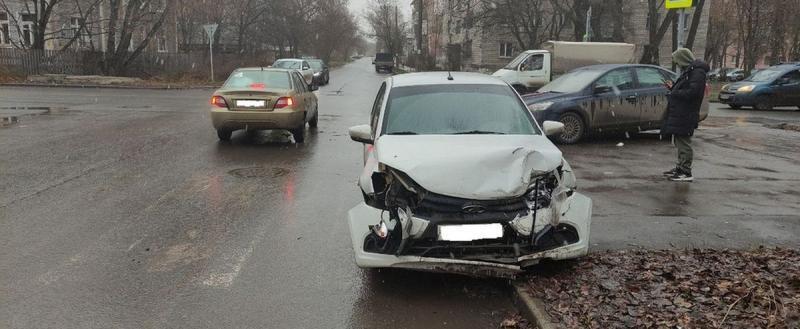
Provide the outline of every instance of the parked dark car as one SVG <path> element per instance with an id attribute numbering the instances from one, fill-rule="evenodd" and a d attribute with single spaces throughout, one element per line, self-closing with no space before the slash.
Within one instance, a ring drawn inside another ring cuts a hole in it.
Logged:
<path id="1" fill-rule="evenodd" d="M 734 109 L 738 109 L 744 106 L 751 106 L 759 110 L 769 110 L 776 106 L 800 106 L 800 63 L 790 63 L 773 66 L 762 70 L 742 81 L 729 84 L 722 87 L 719 96 L 720 102 L 727 104 Z"/>
<path id="2" fill-rule="evenodd" d="M 328 65 L 321 59 L 308 59 L 309 64 L 310 64 L 313 71 L 313 81 L 318 85 L 325 85 L 329 84 L 330 78 L 330 74 Z"/>
<path id="3" fill-rule="evenodd" d="M 373 63 L 375 66 L 375 71 L 378 72 L 384 71 L 387 72 L 392 73 L 394 69 L 394 55 L 390 53 L 376 53 Z"/>
<path id="4" fill-rule="evenodd" d="M 724 67 L 722 68 L 716 68 L 712 70 L 708 73 L 708 79 L 712 81 L 724 81 L 726 78 L 726 73 L 732 70 L 735 70 L 732 68 L 728 68 Z"/>
<path id="5" fill-rule="evenodd" d="M 745 70 L 741 69 L 735 69 L 726 73 L 726 80 L 731 82 L 740 81 L 744 79 L 745 77 Z"/>
<path id="6" fill-rule="evenodd" d="M 587 135 L 594 133 L 610 131 L 628 131 L 635 132 L 660 128 L 665 116 L 667 107 L 667 90 L 664 81 L 673 81 L 677 78 L 676 74 L 658 66 L 633 64 L 609 64 L 588 66 L 571 71 L 539 89 L 537 93 L 524 95 L 523 98 L 538 122 L 551 121 L 560 121 L 565 125 L 563 133 L 554 137 L 557 142 L 568 144 L 577 142 Z M 709 86 L 706 85 L 706 96 L 701 107 L 700 120 L 704 120 L 708 114 L 708 104 Z"/>

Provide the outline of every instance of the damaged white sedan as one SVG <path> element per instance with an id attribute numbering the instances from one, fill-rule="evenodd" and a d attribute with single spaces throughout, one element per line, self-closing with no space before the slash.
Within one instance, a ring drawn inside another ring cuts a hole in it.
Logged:
<path id="1" fill-rule="evenodd" d="M 560 123 L 547 121 L 540 128 L 516 92 L 506 83 L 486 75 L 465 73 L 430 72 L 406 74 L 390 77 L 381 86 L 372 109 L 370 124 L 350 128 L 351 139 L 365 144 L 364 169 L 358 181 L 365 201 L 348 211 L 349 225 L 357 265 L 362 268 L 391 267 L 450 272 L 482 276 L 511 276 L 544 259 L 558 260 L 578 257 L 587 254 L 591 217 L 591 199 L 576 192 L 575 176 L 559 150 L 545 135 L 557 133 L 564 127 Z"/>

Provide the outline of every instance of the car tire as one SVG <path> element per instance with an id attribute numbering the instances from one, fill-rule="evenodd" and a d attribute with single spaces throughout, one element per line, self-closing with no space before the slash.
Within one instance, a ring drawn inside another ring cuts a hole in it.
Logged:
<path id="1" fill-rule="evenodd" d="M 743 106 L 734 104 L 729 104 L 729 107 L 734 110 L 739 110 Z"/>
<path id="2" fill-rule="evenodd" d="M 763 96 L 756 98 L 756 102 L 754 106 L 754 109 L 764 111 L 772 110 L 772 106 L 768 98 L 769 97 Z"/>
<path id="3" fill-rule="evenodd" d="M 228 129 L 217 129 L 217 133 L 218 137 L 221 141 L 230 141 L 232 134 L 233 131 Z"/>
<path id="4" fill-rule="evenodd" d="M 296 143 L 304 143 L 305 139 L 305 123 L 302 124 L 302 125 L 297 128 L 293 129 L 290 130 L 291 133 Z"/>
<path id="5" fill-rule="evenodd" d="M 314 116 L 309 121 L 309 127 L 313 128 L 317 128 L 318 124 L 318 118 L 319 114 L 318 113 L 318 108 Z"/>
<path id="6" fill-rule="evenodd" d="M 582 139 L 585 133 L 586 129 L 584 121 L 577 113 L 571 112 L 567 112 L 560 116 L 559 120 L 564 126 L 563 132 L 556 137 L 556 141 L 562 144 L 572 144 L 576 143 Z"/>
<path id="7" fill-rule="evenodd" d="M 328 76 L 326 76 L 325 83 L 325 85 L 328 85 L 329 83 L 330 77 Z"/>

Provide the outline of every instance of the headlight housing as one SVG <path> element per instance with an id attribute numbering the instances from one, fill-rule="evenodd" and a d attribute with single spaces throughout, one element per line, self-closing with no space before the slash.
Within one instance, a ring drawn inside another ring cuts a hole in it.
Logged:
<path id="1" fill-rule="evenodd" d="M 550 107 L 553 103 L 554 102 L 542 102 L 538 103 L 535 103 L 528 106 L 529 110 L 532 111 L 541 111 L 545 110 Z"/>
<path id="2" fill-rule="evenodd" d="M 755 85 L 747 85 L 742 87 L 741 87 L 737 89 L 737 92 L 746 93 L 748 93 L 752 91 L 755 87 Z"/>

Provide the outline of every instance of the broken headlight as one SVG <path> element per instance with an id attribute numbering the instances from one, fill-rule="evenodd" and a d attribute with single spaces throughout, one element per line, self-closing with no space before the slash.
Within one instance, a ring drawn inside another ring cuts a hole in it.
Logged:
<path id="1" fill-rule="evenodd" d="M 525 196 L 526 203 L 527 203 L 530 210 L 536 210 L 548 207 L 550 206 L 553 190 L 558 186 L 558 179 L 555 172 L 551 172 L 537 177 L 536 177 L 530 186 L 528 191 Z"/>

